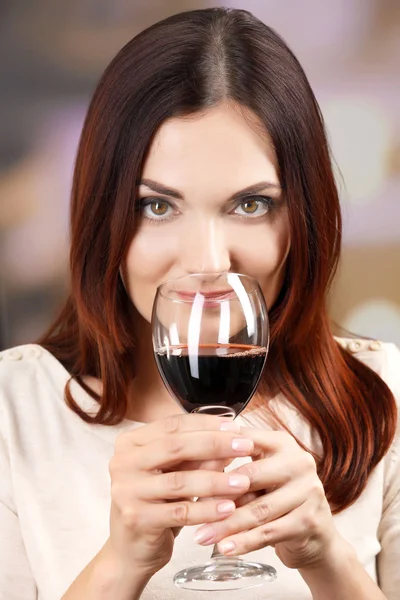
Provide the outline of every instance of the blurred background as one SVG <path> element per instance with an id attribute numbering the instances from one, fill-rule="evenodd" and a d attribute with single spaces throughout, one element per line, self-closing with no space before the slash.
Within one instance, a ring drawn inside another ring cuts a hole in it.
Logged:
<path id="1" fill-rule="evenodd" d="M 182 10 L 215 6 L 218 2 L 149 0 L 0 0 L 0 233 L 0 349 L 34 340 L 51 321 L 67 292 L 68 208 L 74 158 L 86 107 L 100 74 L 119 49 L 138 32 L 155 21 Z M 331 298 L 331 313 L 336 321 L 355 333 L 400 343 L 400 0 L 240 0 L 227 0 L 222 5 L 250 10 L 284 37 L 304 67 L 324 114 L 337 170 L 345 223 L 342 265 Z"/>

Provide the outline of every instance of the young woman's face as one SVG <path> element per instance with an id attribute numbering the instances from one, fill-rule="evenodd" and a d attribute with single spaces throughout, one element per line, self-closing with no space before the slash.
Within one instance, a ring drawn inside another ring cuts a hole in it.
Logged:
<path id="1" fill-rule="evenodd" d="M 256 117 L 248 111 L 243 112 L 231 105 L 225 104 L 189 118 L 176 118 L 166 121 L 160 128 L 150 148 L 138 189 L 140 221 L 129 250 L 123 272 L 128 291 L 137 310 L 147 321 L 151 320 L 152 307 L 157 287 L 165 280 L 197 272 L 214 273 L 229 271 L 247 274 L 257 279 L 264 293 L 267 306 L 271 308 L 281 288 L 290 242 L 288 215 L 284 197 L 279 183 L 274 152 L 267 135 L 262 135 L 248 120 L 256 121 Z"/>

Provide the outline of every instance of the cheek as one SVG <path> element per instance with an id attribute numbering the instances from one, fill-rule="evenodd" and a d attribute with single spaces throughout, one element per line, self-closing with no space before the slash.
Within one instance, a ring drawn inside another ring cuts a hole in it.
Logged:
<path id="1" fill-rule="evenodd" d="M 168 277 L 169 270 L 174 261 L 176 240 L 172 237 L 167 239 L 160 230 L 158 234 L 155 226 L 152 230 L 146 232 L 144 228 L 135 235 L 128 252 L 123 271 L 125 283 L 132 301 L 139 312 L 146 320 L 150 321 L 152 307 L 157 286 Z"/>
<path id="2" fill-rule="evenodd" d="M 271 307 L 275 301 L 280 291 L 284 278 L 286 262 L 290 247 L 290 240 L 289 229 L 283 222 L 278 226 L 261 227 L 256 231 L 245 236 L 235 238 L 240 240 L 240 244 L 236 245 L 235 253 L 236 261 L 245 272 L 257 279 L 263 291 L 267 306 Z"/>
<path id="3" fill-rule="evenodd" d="M 133 241 L 128 252 L 126 264 L 129 278 L 133 279 L 132 284 L 137 279 L 151 282 L 156 277 L 158 273 L 163 271 L 164 264 L 168 261 L 168 252 L 165 252 L 165 246 L 162 242 L 162 238 L 149 240 L 148 237 L 138 234 Z"/>

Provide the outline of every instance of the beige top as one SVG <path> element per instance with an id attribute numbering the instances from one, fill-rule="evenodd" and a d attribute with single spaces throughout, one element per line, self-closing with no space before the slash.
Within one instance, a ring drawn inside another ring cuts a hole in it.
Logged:
<path id="1" fill-rule="evenodd" d="M 71 583 L 104 544 L 109 532 L 110 487 L 108 463 L 113 453 L 114 442 L 118 432 L 142 425 L 128 420 L 115 427 L 86 424 L 65 405 L 62 394 L 69 374 L 52 355 L 35 345 L 27 345 L 0 353 L 0 600 L 59 600 Z M 379 577 L 380 585 L 388 600 L 400 600 L 400 440 L 398 435 L 392 448 L 371 475 L 366 489 L 353 506 L 334 517 L 336 526 L 343 536 L 353 544 L 364 567 L 375 580 Z M 311 600 L 310 591 L 296 570 L 289 570 L 279 561 L 271 547 L 246 555 L 273 565 L 279 573 L 275 582 L 245 591 L 213 592 L 213 599 L 246 600 Z M 211 549 L 197 546 L 193 540 L 193 528 L 185 528 L 178 536 L 170 563 L 152 578 L 142 595 L 143 600 L 187 599 L 196 593 L 180 590 L 173 585 L 172 578 L 176 571 L 209 558 Z M 341 344 L 349 344 L 356 356 L 378 372 L 400 400 L 400 353 L 394 345 L 341 339 Z M 292 431 L 310 447 L 316 448 L 319 440 L 294 409 L 281 400 L 276 400 Z M 74 396 L 83 408 L 94 408 L 94 402 L 78 385 L 73 384 Z M 246 420 L 255 426 L 266 427 L 262 409 L 247 412 Z"/>

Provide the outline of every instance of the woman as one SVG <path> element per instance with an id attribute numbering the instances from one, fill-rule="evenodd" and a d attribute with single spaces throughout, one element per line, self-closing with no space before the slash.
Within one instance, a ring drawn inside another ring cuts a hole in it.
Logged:
<path id="1" fill-rule="evenodd" d="M 209 557 L 215 541 L 226 555 L 250 554 L 278 569 L 275 583 L 251 591 L 229 592 L 229 598 L 396 600 L 400 586 L 400 465 L 395 394 L 400 397 L 400 353 L 392 344 L 333 338 L 326 309 L 326 295 L 339 258 L 341 217 L 320 110 L 300 65 L 278 35 L 244 10 L 208 9 L 178 14 L 149 28 L 126 45 L 108 67 L 95 92 L 84 125 L 75 168 L 71 218 L 71 294 L 57 322 L 38 343 L 4 352 L 1 363 L 0 599 L 117 600 L 183 598 L 188 594 L 173 587 L 172 576 L 178 569 Z M 150 316 L 156 288 L 162 281 L 192 272 L 242 271 L 258 279 L 270 311 L 271 349 L 262 386 L 237 425 L 222 423 L 220 417 L 181 414 L 160 380 L 151 351 Z"/>

